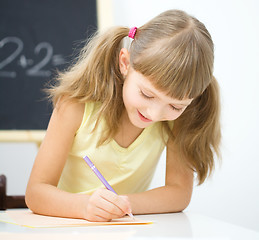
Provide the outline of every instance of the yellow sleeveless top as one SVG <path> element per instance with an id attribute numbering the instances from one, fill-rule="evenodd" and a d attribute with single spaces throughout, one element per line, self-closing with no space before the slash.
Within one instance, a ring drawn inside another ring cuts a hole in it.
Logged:
<path id="1" fill-rule="evenodd" d="M 104 188 L 104 186 L 83 159 L 86 154 L 109 183 L 118 194 L 125 194 L 146 191 L 152 179 L 157 163 L 164 148 L 165 144 L 161 136 L 161 123 L 156 123 L 144 129 L 138 137 L 128 148 L 124 148 L 117 144 L 116 140 L 112 140 L 108 143 L 96 148 L 96 145 L 102 132 L 105 127 L 105 120 L 101 120 L 96 130 L 92 133 L 95 123 L 93 116 L 94 112 L 98 110 L 98 104 L 94 103 L 86 103 L 83 119 L 81 125 L 76 133 L 73 144 L 59 181 L 58 188 L 73 193 L 83 193 L 90 194 L 99 188 Z"/>

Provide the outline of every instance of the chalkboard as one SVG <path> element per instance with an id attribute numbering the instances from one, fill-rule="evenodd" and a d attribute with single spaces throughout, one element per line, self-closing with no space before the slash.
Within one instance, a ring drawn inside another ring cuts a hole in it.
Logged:
<path id="1" fill-rule="evenodd" d="M 0 129 L 5 130 L 13 129 L 20 130 L 29 130 L 46 129 L 52 109 L 51 104 L 46 100 L 46 96 L 42 90 L 49 82 L 53 81 L 56 71 L 65 69 L 71 61 L 76 51 L 74 50 L 80 47 L 80 43 L 91 35 L 97 28 L 97 16 L 96 1 L 92 0 L 0 0 Z"/>

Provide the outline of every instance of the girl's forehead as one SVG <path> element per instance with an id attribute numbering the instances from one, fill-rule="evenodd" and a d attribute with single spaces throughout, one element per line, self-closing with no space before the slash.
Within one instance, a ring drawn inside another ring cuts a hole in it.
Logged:
<path id="1" fill-rule="evenodd" d="M 193 99 L 187 98 L 182 99 L 180 100 L 169 96 L 164 92 L 155 87 L 149 79 L 140 73 L 132 69 L 132 78 L 133 76 L 137 84 L 141 89 L 142 90 L 147 91 L 144 93 L 150 94 L 153 96 L 165 101 L 173 103 L 178 105 L 187 106 L 191 103 Z"/>

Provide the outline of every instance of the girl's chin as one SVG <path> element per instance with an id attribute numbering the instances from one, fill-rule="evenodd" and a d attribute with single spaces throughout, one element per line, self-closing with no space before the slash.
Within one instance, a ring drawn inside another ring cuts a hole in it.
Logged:
<path id="1" fill-rule="evenodd" d="M 138 111 L 135 115 L 134 113 L 134 116 L 132 116 L 129 118 L 131 122 L 131 124 L 138 128 L 144 129 L 145 128 L 149 126 L 154 122 L 150 121 L 143 121 L 144 119 L 142 121 L 141 116 L 140 117 Z"/>

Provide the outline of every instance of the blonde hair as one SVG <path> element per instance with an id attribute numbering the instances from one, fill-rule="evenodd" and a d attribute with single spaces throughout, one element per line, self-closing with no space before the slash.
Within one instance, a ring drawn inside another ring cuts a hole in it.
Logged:
<path id="1" fill-rule="evenodd" d="M 194 98 L 193 102 L 175 122 L 178 127 L 178 132 L 173 134 L 167 122 L 163 122 L 163 126 L 178 147 L 183 160 L 197 173 L 199 184 L 203 183 L 207 176 L 212 170 L 214 166 L 214 152 L 219 155 L 220 130 L 219 119 L 219 91 L 216 79 L 213 76 L 213 63 L 214 59 L 212 38 L 204 25 L 195 18 L 180 10 L 169 10 L 156 17 L 138 29 L 130 48 L 130 63 L 133 68 L 149 79 L 156 88 L 177 99 Z M 54 106 L 63 95 L 68 99 L 84 103 L 90 101 L 101 102 L 101 107 L 97 114 L 96 127 L 103 116 L 106 121 L 107 128 L 99 142 L 99 146 L 112 139 L 116 134 L 124 106 L 122 96 L 123 77 L 119 68 L 119 53 L 122 47 L 122 40 L 128 35 L 129 27 L 114 27 L 101 34 L 97 32 L 84 47 L 75 63 L 66 71 L 59 74 L 57 80 L 58 84 L 47 91 L 52 98 Z"/>

